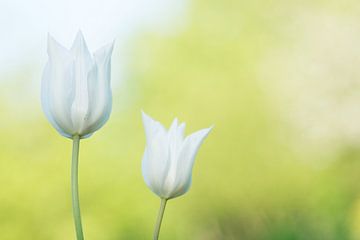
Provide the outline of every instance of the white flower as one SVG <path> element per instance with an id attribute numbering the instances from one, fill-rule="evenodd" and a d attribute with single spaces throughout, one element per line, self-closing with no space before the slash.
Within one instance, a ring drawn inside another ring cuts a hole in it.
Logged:
<path id="1" fill-rule="evenodd" d="M 211 128 L 204 129 L 196 132 L 184 138 L 185 122 L 178 125 L 178 121 L 176 118 L 168 131 L 158 122 L 154 120 L 144 113 L 142 113 L 146 137 L 146 147 L 142 162 L 142 171 L 145 182 L 150 189 L 161 198 L 165 199 L 169 199 L 177 197 L 187 192 L 191 184 L 192 174 L 192 170 L 195 158 L 200 146 L 209 133 Z"/>
<path id="2" fill-rule="evenodd" d="M 49 35 L 48 38 L 48 54 L 49 58 L 43 73 L 42 86 L 42 106 L 46 116 L 50 122 L 59 133 L 64 136 L 70 138 L 78 134 L 82 138 L 88 137 L 97 130 L 103 126 L 110 116 L 111 111 L 112 99 L 110 82 L 111 68 L 111 56 L 113 48 L 113 43 L 106 45 L 95 52 L 92 57 L 87 47 L 82 33 L 79 31 L 73 44 L 70 50 L 65 48 Z"/>

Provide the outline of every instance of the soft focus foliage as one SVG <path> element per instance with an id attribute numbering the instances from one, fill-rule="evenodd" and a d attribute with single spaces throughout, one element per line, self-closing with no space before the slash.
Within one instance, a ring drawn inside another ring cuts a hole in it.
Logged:
<path id="1" fill-rule="evenodd" d="M 167 207 L 161 233 L 161 239 L 231 240 L 235 239 L 298 240 L 354 240 L 360 238 L 360 177 L 359 120 L 360 98 L 355 93 L 348 98 L 349 91 L 359 92 L 359 72 L 358 41 L 348 41 L 356 38 L 360 24 L 358 13 L 359 3 L 353 0 L 341 1 L 232 1 L 195 0 L 190 2 L 188 15 L 182 32 L 159 36 L 151 32 L 139 37 L 130 50 L 131 62 L 126 80 L 114 90 L 113 113 L 107 124 L 91 138 L 82 141 L 80 156 L 80 197 L 85 235 L 89 239 L 117 240 L 122 239 L 150 239 L 159 203 L 158 198 L 148 190 L 141 177 L 141 162 L 145 141 L 140 115 L 141 108 L 168 126 L 175 116 L 190 123 L 187 134 L 212 124 L 216 126 L 198 154 L 194 168 L 192 190 L 183 197 L 170 201 Z M 39 97 L 28 94 L 29 89 L 40 87 L 40 73 L 38 86 L 30 86 L 28 78 L 39 71 L 30 66 L 21 68 L 14 74 L 2 74 L 0 93 L 1 134 L 0 145 L 0 239 L 9 240 L 27 239 L 46 240 L 74 239 L 70 192 L 70 160 L 71 142 L 61 137 L 50 127 L 41 110 Z M 119 69 L 113 64 L 113 71 Z"/>

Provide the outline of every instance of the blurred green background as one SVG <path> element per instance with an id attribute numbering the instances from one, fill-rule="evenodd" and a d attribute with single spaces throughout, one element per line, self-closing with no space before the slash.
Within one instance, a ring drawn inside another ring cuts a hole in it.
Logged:
<path id="1" fill-rule="evenodd" d="M 187 123 L 187 133 L 215 124 L 215 127 L 201 148 L 194 167 L 192 187 L 187 194 L 168 203 L 160 235 L 161 239 L 232 240 L 274 239 L 279 240 L 333 240 L 360 239 L 360 56 L 360 2 L 351 0 L 340 1 L 236 1 L 192 0 L 185 4 L 185 13 L 180 15 L 173 21 L 175 30 L 161 33 L 148 29 L 141 30 L 124 46 L 120 43 L 114 53 L 113 72 L 114 91 L 112 116 L 106 125 L 91 137 L 81 142 L 80 159 L 80 198 L 86 239 L 114 240 L 125 239 L 151 239 L 160 200 L 148 190 L 141 176 L 141 160 L 145 143 L 140 111 L 144 111 L 168 127 L 174 116 Z M 0 240 L 34 239 L 75 239 L 71 208 L 70 183 L 71 141 L 60 136 L 50 125 L 42 112 L 39 98 L 42 61 L 34 60 L 0 73 L 0 135 Z M 45 45 L 36 49 L 45 53 Z M 7 32 L 3 32 L 2 38 L 8 38 Z"/>

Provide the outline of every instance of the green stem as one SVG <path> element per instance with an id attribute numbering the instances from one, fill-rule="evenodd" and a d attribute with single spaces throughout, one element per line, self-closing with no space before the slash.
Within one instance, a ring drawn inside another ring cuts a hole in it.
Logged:
<path id="1" fill-rule="evenodd" d="M 162 198 L 161 201 L 157 219 L 154 232 L 153 240 L 158 240 L 159 236 L 160 230 L 161 225 L 164 213 L 167 201 L 167 199 Z"/>
<path id="2" fill-rule="evenodd" d="M 72 162 L 71 175 L 71 186 L 72 196 L 73 214 L 75 225 L 77 240 L 82 240 L 84 239 L 81 220 L 80 206 L 79 202 L 78 183 L 78 159 L 79 153 L 80 137 L 77 135 L 73 137 Z"/>

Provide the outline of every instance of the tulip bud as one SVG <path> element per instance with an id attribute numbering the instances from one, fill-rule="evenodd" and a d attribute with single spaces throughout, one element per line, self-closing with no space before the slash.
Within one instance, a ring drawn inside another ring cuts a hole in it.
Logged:
<path id="1" fill-rule="evenodd" d="M 154 120 L 144 113 L 142 114 L 146 137 L 146 147 L 142 162 L 142 171 L 145 182 L 150 189 L 162 199 L 169 199 L 177 197 L 186 193 L 191 185 L 192 174 L 192 170 L 195 158 L 200 146 L 209 133 L 211 128 L 204 129 L 196 132 L 184 138 L 185 123 L 178 124 L 178 120 L 176 118 L 168 131 L 164 128 L 162 124 Z"/>
<path id="2" fill-rule="evenodd" d="M 112 99 L 110 82 L 111 68 L 111 56 L 113 48 L 113 43 L 107 45 L 101 48 L 91 55 L 82 34 L 80 30 L 70 50 L 62 46 L 54 39 L 49 34 L 48 39 L 48 54 L 49 58 L 44 70 L 42 81 L 42 91 L 41 96 L 43 110 L 46 116 L 55 129 L 62 135 L 66 137 L 71 138 L 76 135 L 85 138 L 91 135 L 105 124 L 111 114 Z"/>

